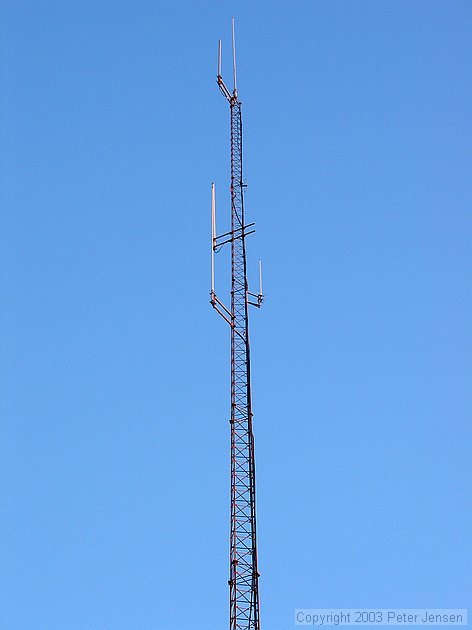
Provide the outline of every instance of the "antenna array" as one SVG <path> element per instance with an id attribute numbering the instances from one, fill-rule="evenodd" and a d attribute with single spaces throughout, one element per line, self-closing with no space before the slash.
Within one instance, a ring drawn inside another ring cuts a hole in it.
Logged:
<path id="1" fill-rule="evenodd" d="M 231 497 L 229 582 L 230 592 L 230 630 L 260 630 L 256 522 L 256 497 L 253 422 L 250 375 L 250 350 L 248 324 L 249 305 L 260 308 L 263 302 L 262 285 L 262 266 L 259 260 L 259 293 L 252 293 L 248 291 L 245 238 L 255 230 L 249 230 L 255 223 L 245 224 L 244 185 L 242 175 L 242 120 L 241 103 L 238 98 L 234 25 L 234 17 L 232 23 L 233 91 L 228 90 L 221 75 L 222 48 L 220 39 L 218 46 L 218 60 L 217 83 L 230 106 L 231 154 L 231 231 L 217 236 L 216 228 L 215 188 L 212 183 L 212 197 L 211 280 L 210 303 L 229 325 L 231 330 L 231 415 L 230 422 L 231 444 Z M 231 305 L 228 309 L 215 294 L 215 253 L 226 243 L 231 243 Z"/>

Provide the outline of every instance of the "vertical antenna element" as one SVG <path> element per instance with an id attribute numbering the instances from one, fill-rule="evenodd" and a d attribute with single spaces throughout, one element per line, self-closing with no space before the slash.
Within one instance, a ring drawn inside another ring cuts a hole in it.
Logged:
<path id="1" fill-rule="evenodd" d="M 236 67 L 236 57 L 235 38 L 234 17 L 232 19 L 232 42 L 233 64 L 233 72 L 234 90 L 233 92 L 234 96 L 237 96 L 237 88 Z"/>
<path id="2" fill-rule="evenodd" d="M 262 286 L 262 262 L 260 258 L 259 261 L 259 296 L 261 296 L 263 295 Z"/>
<path id="3" fill-rule="evenodd" d="M 221 40 L 219 40 L 218 45 L 218 57 L 217 76 L 220 77 L 221 75 L 221 68 L 222 48 L 222 44 Z"/>
<path id="4" fill-rule="evenodd" d="M 214 183 L 212 183 L 211 198 L 212 225 L 212 230 L 211 253 L 211 293 L 212 299 L 214 295 L 215 275 L 214 255 L 215 253 L 216 229 L 216 218 L 215 195 L 215 188 Z"/>

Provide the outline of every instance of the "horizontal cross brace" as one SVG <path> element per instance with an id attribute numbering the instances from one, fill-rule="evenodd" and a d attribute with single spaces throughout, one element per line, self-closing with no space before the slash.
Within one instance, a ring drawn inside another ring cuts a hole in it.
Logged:
<path id="1" fill-rule="evenodd" d="M 234 231 L 230 231 L 228 232 L 215 237 L 215 240 L 222 238 L 231 234 L 238 231 L 243 230 L 249 227 L 251 227 L 255 225 L 255 223 L 251 223 L 241 227 L 240 228 L 236 228 Z"/>

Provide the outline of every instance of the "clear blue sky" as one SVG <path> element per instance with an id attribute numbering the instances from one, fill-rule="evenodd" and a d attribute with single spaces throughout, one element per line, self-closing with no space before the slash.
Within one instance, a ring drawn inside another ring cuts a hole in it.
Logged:
<path id="1" fill-rule="evenodd" d="M 209 305 L 210 185 L 216 181 L 220 229 L 228 226 L 228 108 L 215 83 L 217 39 L 224 39 L 224 74 L 229 78 L 230 17 L 235 14 L 239 55 L 239 88 L 244 107 L 247 220 L 258 222 L 249 246 L 251 281 L 257 280 L 257 258 L 264 259 L 266 305 L 252 314 L 253 388 L 256 436 L 262 621 L 267 630 L 292 628 L 294 607 L 471 607 L 471 301 L 470 297 L 472 4 L 464 1 L 133 2 L 5 1 L 1 10 L 2 65 L 1 250 L 1 474 L 2 482 L 0 627 L 4 630 L 142 630 L 182 628 L 217 630 L 227 627 L 229 392 L 229 332 Z M 227 295 L 224 257 L 218 259 L 220 296 Z"/>

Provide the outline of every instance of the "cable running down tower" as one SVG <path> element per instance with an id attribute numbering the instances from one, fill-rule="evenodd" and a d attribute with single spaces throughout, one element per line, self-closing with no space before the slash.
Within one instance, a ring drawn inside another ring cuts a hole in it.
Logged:
<path id="1" fill-rule="evenodd" d="M 221 92 L 228 101 L 230 109 L 231 181 L 231 231 L 217 236 L 216 227 L 215 189 L 212 183 L 211 290 L 210 303 L 229 325 L 231 330 L 231 479 L 230 560 L 229 573 L 230 601 L 230 630 L 260 630 L 256 521 L 255 469 L 250 376 L 250 351 L 248 325 L 249 304 L 259 309 L 263 301 L 262 286 L 262 268 L 259 260 L 259 292 L 255 294 L 248 291 L 245 238 L 255 230 L 249 230 L 255 223 L 245 224 L 244 197 L 244 187 L 242 172 L 242 113 L 237 91 L 234 19 L 232 25 L 233 76 L 233 92 L 229 91 L 221 76 L 221 39 L 218 46 L 218 62 L 217 83 Z M 215 255 L 225 243 L 231 243 L 231 303 L 228 309 L 215 294 Z"/>

